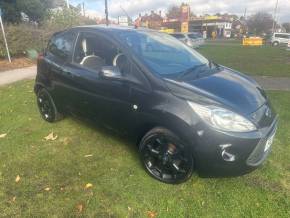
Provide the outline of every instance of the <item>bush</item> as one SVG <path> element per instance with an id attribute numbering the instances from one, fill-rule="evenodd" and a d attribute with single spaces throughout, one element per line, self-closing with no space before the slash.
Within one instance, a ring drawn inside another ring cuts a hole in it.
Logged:
<path id="1" fill-rule="evenodd" d="M 95 21 L 89 19 L 81 16 L 80 14 L 72 10 L 64 9 L 66 10 L 51 12 L 49 15 L 43 22 L 38 25 L 29 23 L 25 23 L 14 25 L 5 25 L 5 30 L 10 53 L 12 57 L 19 56 L 23 56 L 27 50 L 33 49 L 39 52 L 43 50 L 46 46 L 48 40 L 54 32 L 56 32 L 75 26 L 84 25 L 95 24 Z M 6 57 L 6 51 L 4 41 L 1 33 L 0 40 L 0 58 Z"/>

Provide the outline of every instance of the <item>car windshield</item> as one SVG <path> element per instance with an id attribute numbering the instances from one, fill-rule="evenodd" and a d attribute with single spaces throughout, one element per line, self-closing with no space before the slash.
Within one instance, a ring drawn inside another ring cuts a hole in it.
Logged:
<path id="1" fill-rule="evenodd" d="M 151 70 L 156 74 L 163 76 L 170 75 L 174 75 L 178 76 L 186 71 L 195 67 L 196 66 L 209 65 L 209 61 L 204 57 L 198 53 L 194 50 L 188 47 L 178 40 L 173 37 L 169 35 L 164 33 L 144 31 L 129 31 L 119 35 L 123 43 L 124 41 L 131 49 L 138 58 Z"/>

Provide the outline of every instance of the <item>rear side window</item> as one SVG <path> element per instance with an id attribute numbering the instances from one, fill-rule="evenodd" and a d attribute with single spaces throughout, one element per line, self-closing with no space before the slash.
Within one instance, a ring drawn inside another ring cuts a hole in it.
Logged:
<path id="1" fill-rule="evenodd" d="M 53 36 L 48 45 L 48 52 L 64 60 L 71 56 L 73 49 L 76 33 L 72 32 L 67 32 L 65 33 L 61 33 L 54 36 Z"/>
<path id="2" fill-rule="evenodd" d="M 275 34 L 275 37 L 280 38 L 290 39 L 290 35 L 284 34 Z"/>

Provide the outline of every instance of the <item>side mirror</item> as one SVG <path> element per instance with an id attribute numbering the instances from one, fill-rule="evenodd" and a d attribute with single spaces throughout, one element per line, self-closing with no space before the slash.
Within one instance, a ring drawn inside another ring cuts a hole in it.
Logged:
<path id="1" fill-rule="evenodd" d="M 101 76 L 105 78 L 112 79 L 119 79 L 119 80 L 123 78 L 122 74 L 119 69 L 118 67 L 114 66 L 103 66 L 101 70 Z"/>

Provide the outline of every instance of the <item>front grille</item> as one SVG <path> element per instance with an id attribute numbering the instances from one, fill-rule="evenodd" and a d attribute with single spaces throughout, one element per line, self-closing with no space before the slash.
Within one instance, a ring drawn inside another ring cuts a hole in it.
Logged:
<path id="1" fill-rule="evenodd" d="M 260 140 L 260 141 L 256 147 L 250 155 L 247 160 L 247 164 L 250 166 L 257 166 L 261 164 L 266 158 L 270 152 L 271 150 L 271 148 L 266 151 L 266 152 L 264 151 L 266 144 L 267 140 L 274 134 L 275 134 L 277 126 L 276 121 L 271 131 L 266 135 L 268 136 L 264 138 Z"/>

